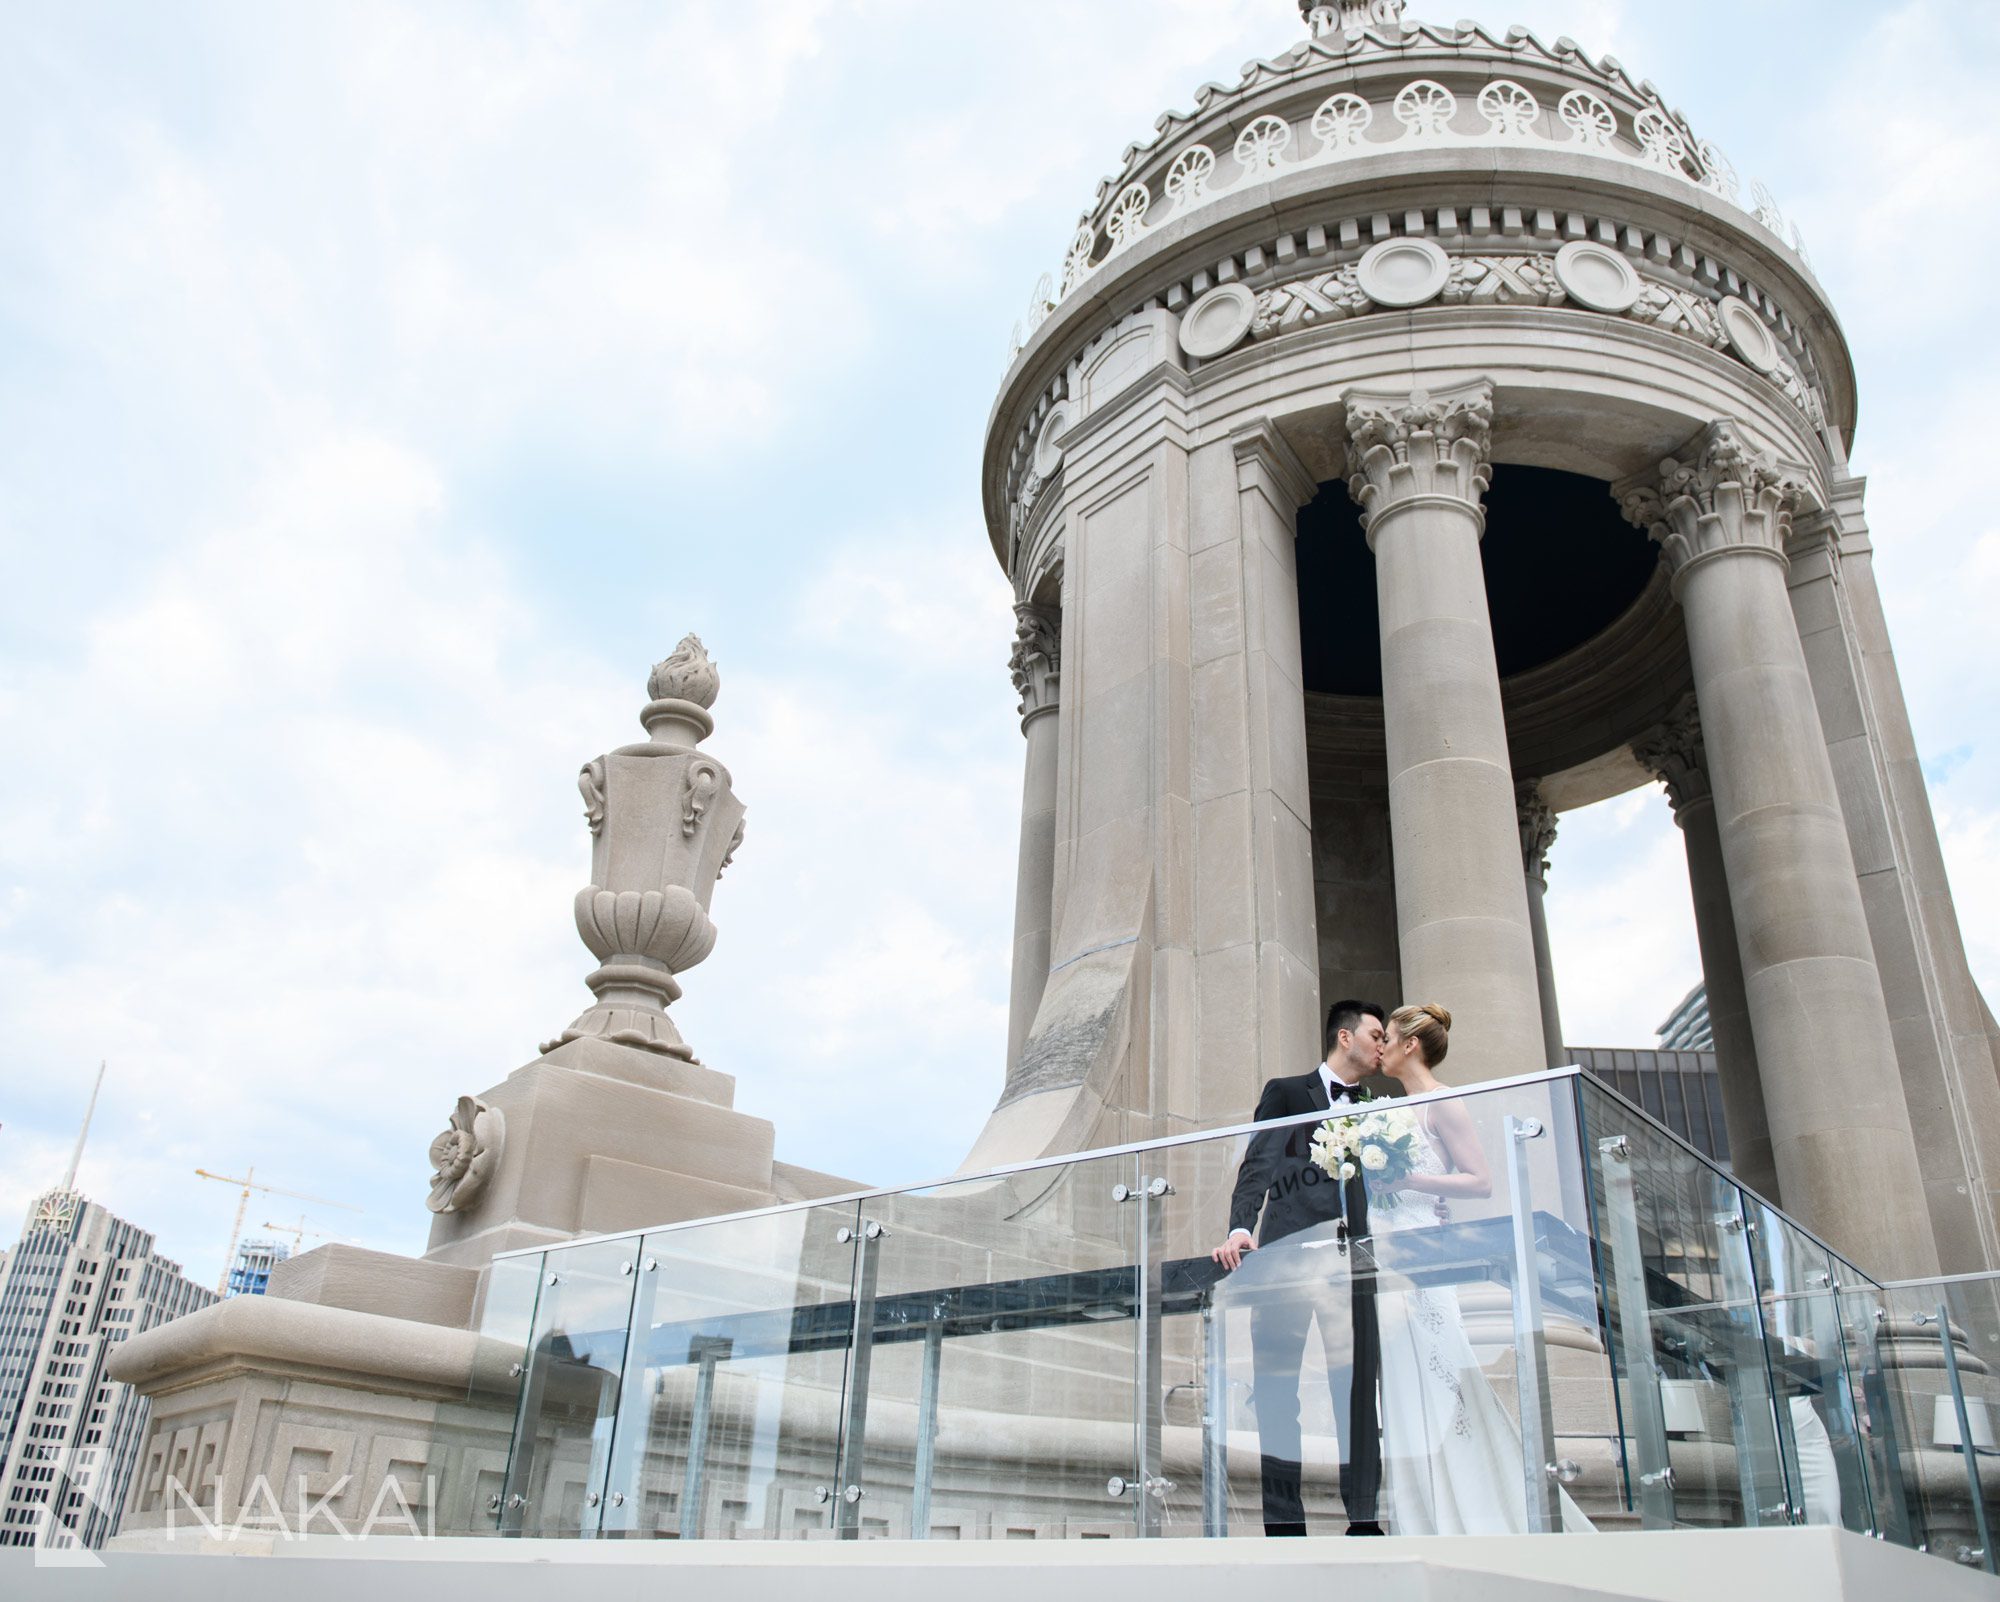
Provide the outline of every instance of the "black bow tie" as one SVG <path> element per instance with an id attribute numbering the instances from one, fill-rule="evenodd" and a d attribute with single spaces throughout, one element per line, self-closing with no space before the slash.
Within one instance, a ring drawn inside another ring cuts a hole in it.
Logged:
<path id="1" fill-rule="evenodd" d="M 1354 1098 L 1354 1088 L 1336 1080 L 1330 1090 L 1330 1103 L 1337 1103 Z"/>

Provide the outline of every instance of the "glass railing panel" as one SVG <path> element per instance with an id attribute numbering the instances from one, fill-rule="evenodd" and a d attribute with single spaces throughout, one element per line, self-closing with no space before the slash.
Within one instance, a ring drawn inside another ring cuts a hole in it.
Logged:
<path id="1" fill-rule="evenodd" d="M 1341 1131 L 1411 1157 L 1337 1176 L 1338 1158 L 1313 1153 L 1319 1117 L 1265 1128 L 1250 1136 L 1184 1142 L 1144 1155 L 1146 1171 L 1170 1186 L 1148 1261 L 1163 1285 L 1162 1375 L 1151 1391 L 1164 1471 L 1159 1533 L 1177 1535 L 1337 1533 L 1351 1523 L 1378 1523 L 1391 1533 L 1498 1533 L 1591 1524 L 1574 1493 L 1618 1511 L 1610 1373 L 1601 1337 L 1570 1086 L 1567 1079 L 1456 1094 L 1403 1107 L 1394 1098 L 1342 1114 Z M 1212 1259 L 1234 1222 L 1259 1219 L 1260 1244 L 1229 1270 Z"/>
<path id="2" fill-rule="evenodd" d="M 1791 1500 L 1778 1438 L 1756 1280 L 1740 1189 L 1691 1149 L 1588 1081 L 1579 1081 L 1606 1321 L 1619 1380 L 1618 1395 L 1626 1503 L 1644 1528 L 1759 1526 L 1789 1523 Z"/>
<path id="3" fill-rule="evenodd" d="M 823 1537 L 834 1530 L 838 1460 L 855 1315 L 858 1208 L 851 1202 L 763 1213 L 657 1231 L 634 1243 L 637 1268 L 631 1342 L 606 1489 L 602 1530 L 622 1538 L 760 1540 Z"/>
<path id="4" fill-rule="evenodd" d="M 2000 1275 L 1987 1274 L 1942 1281 L 1940 1297 L 1953 1335 L 1953 1359 L 1958 1391 L 1947 1422 L 1933 1418 L 1932 1437 L 1948 1447 L 1956 1445 L 1967 1470 L 1968 1489 L 1985 1513 L 1984 1522 L 1975 1519 L 1973 1531 L 1984 1566 L 1990 1573 L 2000 1569 L 2000 1552 L 1995 1552 L 1994 1539 L 2000 1532 Z M 1963 1405 L 1965 1431 L 1960 1430 L 1958 1412 Z M 1965 1445 L 1965 1432 L 1970 1432 L 1970 1448 Z"/>
<path id="5" fill-rule="evenodd" d="M 1883 1289 L 1879 1339 L 1883 1385 L 1896 1427 L 1904 1504 L 1914 1544 L 1947 1560 L 1993 1568 L 1992 1531 L 2000 1525 L 2000 1458 L 1992 1432 L 1999 1423 L 1991 1353 L 1997 1322 L 1993 1279 L 1900 1284 Z"/>
<path id="6" fill-rule="evenodd" d="M 483 1300 L 476 1322 L 478 1335 L 467 1392 L 462 1400 L 438 1404 L 430 1461 L 438 1535 L 495 1535 L 501 1530 L 510 1447 L 519 1412 L 542 1273 L 540 1256 L 496 1259 L 482 1281 Z"/>
<path id="7" fill-rule="evenodd" d="M 1157 1334 L 1158 1312 L 1138 1295 L 1142 1235 L 1161 1204 L 1145 1195 L 1141 1161 L 1124 1153 L 866 1199 L 862 1205 L 861 1324 L 872 1336 L 857 1356 L 843 1448 L 838 1533 L 848 1538 L 1045 1539 L 1131 1535 L 1158 1512 L 1158 1470 L 1135 1435 L 1136 1377 Z"/>
<path id="8" fill-rule="evenodd" d="M 1774 1410 L 1793 1523 L 1840 1526 L 1872 1535 L 1878 1526 L 1861 1420 L 1866 1416 L 1865 1370 L 1850 1370 L 1842 1326 L 1841 1279 L 1859 1277 L 1774 1209 L 1745 1192 L 1755 1270 L 1760 1291 Z"/>
<path id="9" fill-rule="evenodd" d="M 635 1239 L 589 1242 L 548 1251 L 543 1257 L 502 1512 L 502 1533 L 524 1536 L 573 1536 L 597 1534 L 627 1341 L 627 1327 L 636 1279 Z"/>
<path id="10" fill-rule="evenodd" d="M 1912 1549 L 1922 1544 L 1920 1492 L 1909 1455 L 1915 1444 L 1899 1366 L 1901 1337 L 1892 1293 L 1846 1270 L 1838 1270 L 1842 1287 L 1839 1295 L 1844 1356 L 1857 1407 L 1857 1423 L 1865 1454 L 1874 1528 L 1883 1539 Z"/>

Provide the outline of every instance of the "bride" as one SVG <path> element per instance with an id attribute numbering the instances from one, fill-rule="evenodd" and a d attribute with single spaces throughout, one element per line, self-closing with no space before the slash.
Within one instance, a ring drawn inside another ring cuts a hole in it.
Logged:
<path id="1" fill-rule="evenodd" d="M 1451 1286 L 1380 1293 L 1382 1427 L 1388 1504 L 1395 1535 L 1524 1533 L 1529 1530 L 1519 1429 L 1491 1390 L 1465 1333 L 1460 1308 Z M 1484 1198 L 1492 1193 L 1492 1178 L 1471 1117 L 1457 1099 L 1442 1099 L 1419 1108 L 1415 1171 L 1395 1181 L 1369 1184 L 1369 1221 L 1374 1235 L 1435 1224 L 1450 1198 Z M 1413 1097 L 1444 1089 L 1434 1072 L 1448 1051 L 1451 1014 L 1439 1005 L 1400 1007 L 1389 1018 L 1381 1067 Z M 1561 1518 L 1566 1532 L 1594 1529 L 1568 1495 L 1561 1496 Z"/>

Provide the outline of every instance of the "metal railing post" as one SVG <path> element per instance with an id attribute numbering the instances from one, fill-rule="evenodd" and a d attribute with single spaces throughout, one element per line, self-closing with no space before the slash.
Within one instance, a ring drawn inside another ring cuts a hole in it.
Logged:
<path id="1" fill-rule="evenodd" d="M 1513 1311 L 1523 1470 L 1529 1530 L 1538 1534 L 1561 1531 L 1557 1467 L 1553 1451 L 1554 1427 L 1548 1377 L 1545 1332 L 1527 1143 L 1546 1133 L 1541 1119 L 1509 1115 L 1505 1121 L 1515 1264 Z"/>
<path id="2" fill-rule="evenodd" d="M 851 1353 L 839 1454 L 838 1492 L 835 1507 L 835 1529 L 837 1539 L 856 1539 L 860 1534 L 869 1387 L 875 1324 L 875 1308 L 879 1243 L 885 1232 L 879 1221 L 866 1221 L 861 1227 L 855 1278 L 856 1290 Z M 843 1225 L 836 1238 L 844 1244 L 854 1239 L 854 1232 Z"/>
<path id="3" fill-rule="evenodd" d="M 1779 1406 L 1770 1360 L 1774 1337 L 1766 1324 L 1753 1255 L 1757 1224 L 1748 1214 L 1743 1190 L 1736 1190 L 1736 1211 L 1717 1214 L 1713 1221 L 1720 1237 L 1718 1260 L 1728 1301 L 1749 1308 L 1755 1329 L 1748 1337 L 1735 1332 L 1728 1356 L 1728 1391 L 1745 1525 L 1753 1527 L 1797 1522 L 1803 1495 L 1797 1491 L 1798 1471 L 1795 1444 L 1788 1457 L 1786 1445 L 1790 1435 L 1790 1414 Z M 1763 1505 L 1764 1492 L 1775 1481 L 1780 1499 L 1775 1505 Z M 1764 1420 L 1768 1418 L 1770 1451 L 1765 1450 Z M 1728 1325 L 1734 1333 L 1738 1322 L 1732 1317 Z"/>
<path id="4" fill-rule="evenodd" d="M 1139 1296 L 1136 1365 L 1139 1378 L 1138 1483 L 1135 1512 L 1136 1532 L 1142 1539 L 1160 1534 L 1162 1502 L 1170 1487 L 1161 1476 L 1163 1407 L 1162 1310 L 1162 1273 L 1153 1256 L 1164 1240 L 1163 1217 L 1165 1199 L 1173 1194 L 1173 1188 L 1164 1177 L 1142 1178 L 1139 1235 Z"/>
<path id="5" fill-rule="evenodd" d="M 936 1309 L 936 1315 L 924 1330 L 911 1510 L 910 1538 L 921 1541 L 929 1539 L 943 1342 L 942 1309 Z"/>
<path id="6" fill-rule="evenodd" d="M 1218 1313 L 1211 1296 L 1204 1298 L 1201 1312 L 1204 1372 L 1202 1426 L 1202 1501 L 1203 1535 L 1213 1537 L 1226 1536 L 1228 1521 L 1227 1440 L 1229 1401 L 1226 1343 L 1226 1315 Z"/>
<path id="7" fill-rule="evenodd" d="M 1936 1316 L 1947 1378 L 1950 1388 L 1959 1436 L 1960 1450 L 1964 1460 L 1980 1548 L 1977 1555 L 1982 1567 L 1989 1573 L 1996 1572 L 1996 1561 L 1977 1460 L 1977 1449 L 1970 1425 L 1969 1412 L 1951 1334 L 1948 1302 L 1939 1304 Z"/>
<path id="8" fill-rule="evenodd" d="M 1663 1407 L 1654 1358 L 1652 1326 L 1646 1291 L 1629 1141 L 1622 1135 L 1599 1140 L 1604 1175 L 1620 1353 L 1626 1374 L 1628 1409 L 1637 1448 L 1639 1474 L 1632 1476 L 1628 1460 L 1628 1492 L 1646 1529 L 1672 1529 L 1675 1523 L 1673 1473 L 1667 1452 Z"/>

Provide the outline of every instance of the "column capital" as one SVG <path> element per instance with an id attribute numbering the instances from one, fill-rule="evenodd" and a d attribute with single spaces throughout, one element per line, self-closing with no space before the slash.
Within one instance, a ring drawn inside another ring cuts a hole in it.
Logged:
<path id="1" fill-rule="evenodd" d="M 1556 838 L 1558 828 L 1557 815 L 1542 798 L 1538 780 L 1521 782 L 1516 788 L 1517 816 L 1525 871 L 1532 877 L 1544 880 L 1550 864 L 1547 855 Z"/>
<path id="2" fill-rule="evenodd" d="M 1713 802 L 1698 709 L 1692 696 L 1685 697 L 1668 719 L 1632 744 L 1635 758 L 1666 785 L 1677 824 L 1684 826 L 1684 814 L 1690 807 Z"/>
<path id="3" fill-rule="evenodd" d="M 1805 489 L 1800 477 L 1748 443 L 1735 421 L 1722 419 L 1711 423 L 1658 465 L 1611 486 L 1626 520 L 1645 531 L 1661 547 L 1677 592 L 1687 571 L 1700 561 L 1731 552 L 1759 553 L 1783 564 L 1792 515 Z"/>
<path id="4" fill-rule="evenodd" d="M 1447 501 L 1469 511 L 1483 529 L 1482 497 L 1490 480 L 1489 446 L 1493 407 L 1492 385 L 1483 379 L 1440 391 L 1382 392 L 1350 391 L 1344 394 L 1350 493 L 1362 510 L 1362 522 L 1372 545 L 1378 524 L 1393 513 L 1409 507 Z"/>
<path id="5" fill-rule="evenodd" d="M 1020 698 L 1019 710 L 1024 724 L 1040 712 L 1055 710 L 1059 702 L 1060 656 L 1060 614 L 1057 609 L 1027 602 L 1017 602 L 1014 608 L 1018 628 L 1010 659 L 1011 676 Z"/>

